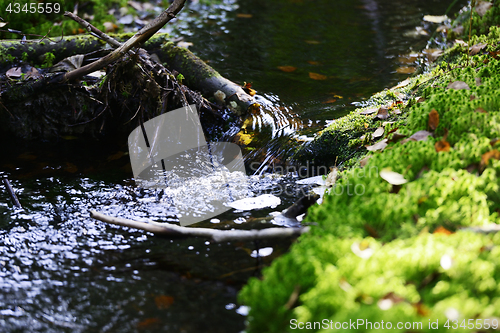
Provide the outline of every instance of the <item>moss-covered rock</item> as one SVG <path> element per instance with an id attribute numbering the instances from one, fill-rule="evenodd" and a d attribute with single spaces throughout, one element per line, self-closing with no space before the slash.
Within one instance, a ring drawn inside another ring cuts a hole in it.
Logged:
<path id="1" fill-rule="evenodd" d="M 325 195 L 322 204 L 311 207 L 304 222 L 312 224 L 310 233 L 301 236 L 288 254 L 278 259 L 263 272 L 263 279 L 251 279 L 240 295 L 241 301 L 250 306 L 249 332 L 290 332 L 302 329 L 315 332 L 340 331 L 356 331 L 365 332 L 391 330 L 403 332 L 481 331 L 478 325 L 500 328 L 500 234 L 479 234 L 467 228 L 499 224 L 500 200 L 499 190 L 500 178 L 500 61 L 497 54 L 500 37 L 500 27 L 488 26 L 488 35 L 473 36 L 470 44 L 487 43 L 487 47 L 471 57 L 466 54 L 468 48 L 458 44 L 446 53 L 444 59 L 454 61 L 438 64 L 425 76 L 415 78 L 403 88 L 394 90 L 408 102 L 400 114 L 389 115 L 397 122 L 386 128 L 387 146 L 382 150 L 372 151 L 363 166 L 343 171 L 335 186 Z M 343 143 L 358 137 L 364 128 L 375 128 L 379 121 L 372 115 L 364 115 L 358 110 L 346 118 L 335 123 L 321 135 L 329 138 L 340 133 L 351 139 L 343 139 Z M 433 134 L 419 141 L 409 140 L 410 136 L 425 129 Z M 339 148 L 332 144 L 329 150 L 332 158 L 338 156 Z M 397 129 L 397 134 L 406 136 L 406 140 L 396 140 L 390 132 Z M 395 182 L 386 176 L 389 170 L 399 176 Z M 497 2 L 493 8 L 495 13 L 500 6 Z M 391 98 L 387 91 L 381 95 Z"/>

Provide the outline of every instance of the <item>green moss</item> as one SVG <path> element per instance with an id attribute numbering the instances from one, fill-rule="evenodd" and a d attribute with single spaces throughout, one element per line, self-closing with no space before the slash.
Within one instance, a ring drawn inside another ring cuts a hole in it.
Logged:
<path id="1" fill-rule="evenodd" d="M 19 10 L 17 13 L 13 11 L 9 13 L 5 10 L 2 14 L 4 21 L 9 22 L 7 27 L 11 29 L 20 31 L 24 34 L 31 34 L 43 36 L 49 33 L 49 36 L 57 37 L 63 35 L 77 34 L 81 28 L 75 21 L 68 19 L 63 19 L 63 15 L 64 11 L 73 11 L 77 1 L 68 0 L 64 0 L 51 3 L 52 13 L 48 14 L 45 12 L 41 13 L 40 11 L 30 12 L 29 7 L 32 1 L 24 0 L 19 0 L 11 3 L 19 4 L 21 9 L 27 4 L 28 11 Z M 108 14 L 109 9 L 113 6 L 127 6 L 127 2 L 123 0 L 104 1 L 94 0 L 89 0 L 85 7 L 80 7 L 80 16 L 85 13 L 93 16 L 92 24 L 104 31 L 103 23 L 107 21 L 112 22 L 116 21 L 113 15 Z M 4 30 L 0 34 L 0 39 L 11 39 L 20 38 L 20 35 L 11 33 Z M 56 3 L 60 5 L 58 13 L 54 7 Z M 7 3 L 6 2 L 2 8 L 6 10 Z M 45 3 L 45 8 L 49 3 Z"/>
<path id="2" fill-rule="evenodd" d="M 43 60 L 43 62 L 41 67 L 44 68 L 49 68 L 53 66 L 53 61 L 55 60 L 55 56 L 53 53 L 49 52 L 48 52 L 44 55 Z"/>
<path id="3" fill-rule="evenodd" d="M 492 158 L 485 162 L 485 154 L 499 148 L 500 128 L 500 61 L 486 52 L 497 50 L 500 37 L 500 28 L 493 26 L 483 30 L 489 34 L 473 37 L 471 43 L 488 43 L 486 51 L 470 57 L 466 54 L 468 49 L 458 45 L 446 52 L 442 62 L 434 67 L 430 73 L 413 80 L 404 87 L 375 95 L 371 102 L 374 107 L 385 104 L 395 97 L 411 95 L 401 115 L 391 117 L 397 122 L 386 127 L 386 132 L 395 129 L 408 137 L 420 130 L 429 130 L 429 113 L 434 109 L 439 115 L 439 124 L 427 141 L 390 142 L 383 151 L 372 152 L 365 166 L 343 171 L 333 188 L 324 196 L 322 204 L 311 207 L 304 222 L 311 225 L 311 232 L 300 237 L 288 254 L 278 259 L 263 272 L 263 279 L 252 279 L 240 294 L 240 300 L 251 307 L 249 315 L 249 332 L 292 332 L 297 322 L 341 323 L 360 319 L 373 322 L 409 322 L 418 324 L 417 329 L 394 330 L 401 332 L 416 331 L 449 332 L 444 325 L 448 319 L 456 317 L 459 331 L 468 332 L 475 330 L 460 327 L 462 320 L 470 318 L 484 319 L 500 317 L 500 290 L 497 286 L 500 278 L 500 234 L 484 235 L 461 229 L 500 223 L 500 160 Z M 371 115 L 365 116 L 357 109 L 347 117 L 337 120 L 314 141 L 327 143 L 309 155 L 314 157 L 329 152 L 331 157 L 338 155 L 338 148 L 366 143 L 358 137 L 381 123 Z M 402 175 L 407 183 L 393 186 L 381 177 L 381 171 L 389 169 Z M 456 81 L 466 82 L 470 88 L 462 90 L 447 89 L 448 84 Z M 436 151 L 437 141 L 450 143 L 449 151 Z M 382 330 L 363 326 L 350 331 L 374 332 Z M 290 305 L 291 294 L 300 290 L 298 300 Z M 331 331 L 324 326 L 308 330 L 316 332 Z M 429 321 L 439 323 L 439 329 L 429 329 Z M 426 100 L 417 102 L 419 96 Z"/>
<path id="4" fill-rule="evenodd" d="M 384 244 L 371 238 L 342 239 L 331 235 L 324 235 L 320 238 L 309 235 L 302 236 L 300 242 L 293 246 L 294 260 L 287 256 L 277 259 L 271 267 L 265 270 L 264 280 L 252 279 L 240 294 L 241 300 L 253 300 L 249 316 L 251 332 L 292 332 L 293 322 L 322 322 L 325 318 L 330 323 L 355 321 L 359 319 L 372 322 L 391 322 L 395 327 L 398 322 L 421 323 L 416 331 L 449 332 L 444 326 L 451 312 L 458 313 L 459 324 L 465 318 L 489 318 L 500 316 L 500 293 L 496 282 L 500 277 L 500 235 L 491 236 L 474 234 L 469 232 L 460 232 L 450 236 L 425 234 Z M 301 294 L 294 308 L 289 309 L 285 307 L 296 286 L 300 287 Z M 363 325 L 351 331 L 370 332 L 380 331 Z M 439 330 L 429 330 L 429 321 L 439 320 Z M 295 271 L 301 271 L 300 277 L 293 279 L 289 276 Z M 324 327 L 310 331 L 327 332 L 332 331 Z M 273 283 L 272 291 L 265 287 Z M 471 286 L 467 290 L 462 286 Z M 258 300 L 252 295 L 259 295 Z"/>

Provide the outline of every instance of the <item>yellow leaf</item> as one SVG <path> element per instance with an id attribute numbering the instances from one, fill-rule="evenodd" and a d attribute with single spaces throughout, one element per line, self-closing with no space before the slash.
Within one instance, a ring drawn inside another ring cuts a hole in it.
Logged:
<path id="1" fill-rule="evenodd" d="M 309 76 L 311 79 L 318 80 L 326 80 L 327 78 L 327 76 L 320 74 L 312 72 L 309 72 Z"/>
<path id="2" fill-rule="evenodd" d="M 290 66 L 278 66 L 277 68 L 282 71 L 285 72 L 294 72 L 297 68 L 298 67 Z"/>

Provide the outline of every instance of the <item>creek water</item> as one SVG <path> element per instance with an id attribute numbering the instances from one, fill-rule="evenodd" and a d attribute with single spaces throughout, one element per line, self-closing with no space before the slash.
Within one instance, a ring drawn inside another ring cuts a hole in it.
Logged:
<path id="1" fill-rule="evenodd" d="M 125 142 L 104 142 L 96 143 L 62 140 L 56 144 L 3 142 L 0 172 L 8 176 L 24 208 L 14 209 L 4 188 L 0 186 L 0 329 L 6 332 L 242 332 L 248 308 L 237 303 L 237 292 L 250 276 L 259 276 L 261 268 L 286 251 L 289 241 L 229 242 L 219 244 L 196 238 L 169 240 L 140 231 L 106 225 L 89 217 L 90 209 L 116 216 L 168 222 L 169 207 L 158 201 L 154 191 L 137 188 L 133 180 Z M 282 144 L 289 139 L 309 135 L 354 108 L 352 103 L 365 101 L 371 94 L 393 85 L 408 76 L 396 70 L 422 60 L 408 56 L 424 48 L 432 27 L 422 22 L 423 14 L 442 15 L 449 5 L 442 1 L 378 0 L 332 1 L 324 0 L 248 0 L 244 1 L 226 1 L 220 5 L 208 7 L 192 3 L 167 30 L 193 44 L 191 49 L 225 76 L 240 83 L 250 82 L 258 92 L 263 109 L 250 117 L 247 128 L 255 137 L 245 153 L 248 175 L 264 170 L 260 166 L 279 156 L 286 157 L 287 147 Z M 224 228 L 253 228 L 271 211 L 281 211 L 299 197 L 304 189 L 288 177 L 261 176 L 249 178 L 254 193 L 273 192 L 281 197 L 282 204 L 272 209 L 249 211 L 230 211 L 216 220 L 201 222 L 197 226 Z M 287 72 L 281 66 L 292 66 L 295 70 Z M 259 161 L 256 168 L 249 167 L 253 161 Z"/>

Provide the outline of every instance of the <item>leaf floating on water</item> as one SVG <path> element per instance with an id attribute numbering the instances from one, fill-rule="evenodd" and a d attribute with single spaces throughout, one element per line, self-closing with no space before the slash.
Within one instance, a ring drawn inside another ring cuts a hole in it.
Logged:
<path id="1" fill-rule="evenodd" d="M 464 89 L 466 90 L 470 90 L 470 88 L 467 83 L 466 83 L 462 81 L 456 81 L 449 84 L 446 89 L 453 89 L 460 90 Z"/>
<path id="2" fill-rule="evenodd" d="M 297 68 L 298 67 L 290 66 L 278 66 L 277 68 L 282 71 L 285 72 L 294 72 Z"/>
<path id="3" fill-rule="evenodd" d="M 241 18 L 252 18 L 253 16 L 252 14 L 240 13 L 239 12 L 236 16 L 236 17 Z"/>
<path id="4" fill-rule="evenodd" d="M 334 103 L 338 100 L 336 99 L 329 99 L 327 100 L 322 102 L 322 104 L 327 104 Z"/>
<path id="5" fill-rule="evenodd" d="M 328 77 L 324 75 L 312 72 L 309 72 L 309 76 L 311 79 L 318 80 L 326 80 Z"/>
<path id="6" fill-rule="evenodd" d="M 413 74 L 416 70 L 416 68 L 415 67 L 407 66 L 403 66 L 398 68 L 397 67 L 396 72 L 399 74 Z"/>
<path id="7" fill-rule="evenodd" d="M 429 113 L 429 117 L 428 124 L 429 128 L 433 131 L 435 131 L 439 124 L 439 116 L 438 112 L 434 109 L 431 109 L 433 110 Z"/>
<path id="8" fill-rule="evenodd" d="M 305 40 L 305 42 L 309 44 L 316 45 L 321 43 L 320 41 L 312 40 Z"/>
<path id="9" fill-rule="evenodd" d="M 308 61 L 306 62 L 312 65 L 321 65 L 321 63 L 317 61 Z"/>
<path id="10" fill-rule="evenodd" d="M 365 147 L 369 151 L 375 151 L 382 150 L 387 146 L 388 142 L 388 140 L 386 139 L 384 139 L 379 142 L 373 145 Z"/>
<path id="11" fill-rule="evenodd" d="M 146 319 L 142 321 L 137 324 L 137 328 L 141 330 L 144 329 L 151 329 L 155 327 L 161 323 L 161 320 L 158 318 L 146 318 Z"/>
<path id="12" fill-rule="evenodd" d="M 443 54 L 443 51 L 440 49 L 427 49 L 422 52 L 426 55 L 426 56 L 429 62 L 434 62 L 439 56 Z"/>
<path id="13" fill-rule="evenodd" d="M 388 169 L 384 169 L 379 172 L 380 177 L 392 185 L 400 185 L 404 184 L 408 182 L 401 174 L 394 172 L 389 168 Z"/>
<path id="14" fill-rule="evenodd" d="M 174 301 L 174 298 L 170 296 L 162 295 L 160 295 L 155 297 L 155 303 L 158 309 L 166 309 L 172 305 Z"/>
<path id="15" fill-rule="evenodd" d="M 333 93 L 329 93 L 327 94 L 333 95 L 334 98 L 338 98 L 341 99 L 344 97 L 342 96 L 337 94 L 332 92 Z"/>
<path id="16" fill-rule="evenodd" d="M 445 15 L 440 16 L 430 15 L 425 15 L 423 18 L 424 21 L 432 23 L 442 23 L 448 19 L 449 18 Z"/>
<path id="17" fill-rule="evenodd" d="M 323 178 L 323 176 L 312 176 L 314 177 L 310 177 L 306 178 L 296 181 L 296 184 L 306 185 L 313 184 L 321 185 L 325 185 L 325 181 Z"/>
<path id="18" fill-rule="evenodd" d="M 233 201 L 225 205 L 235 209 L 244 211 L 264 208 L 269 207 L 274 208 L 281 204 L 280 198 L 275 196 L 271 194 L 264 194 L 256 197 L 246 198 L 239 200 Z"/>
<path id="19" fill-rule="evenodd" d="M 410 136 L 409 140 L 416 141 L 426 141 L 428 137 L 434 135 L 430 132 L 425 130 L 422 130 L 415 133 L 411 136 Z"/>

